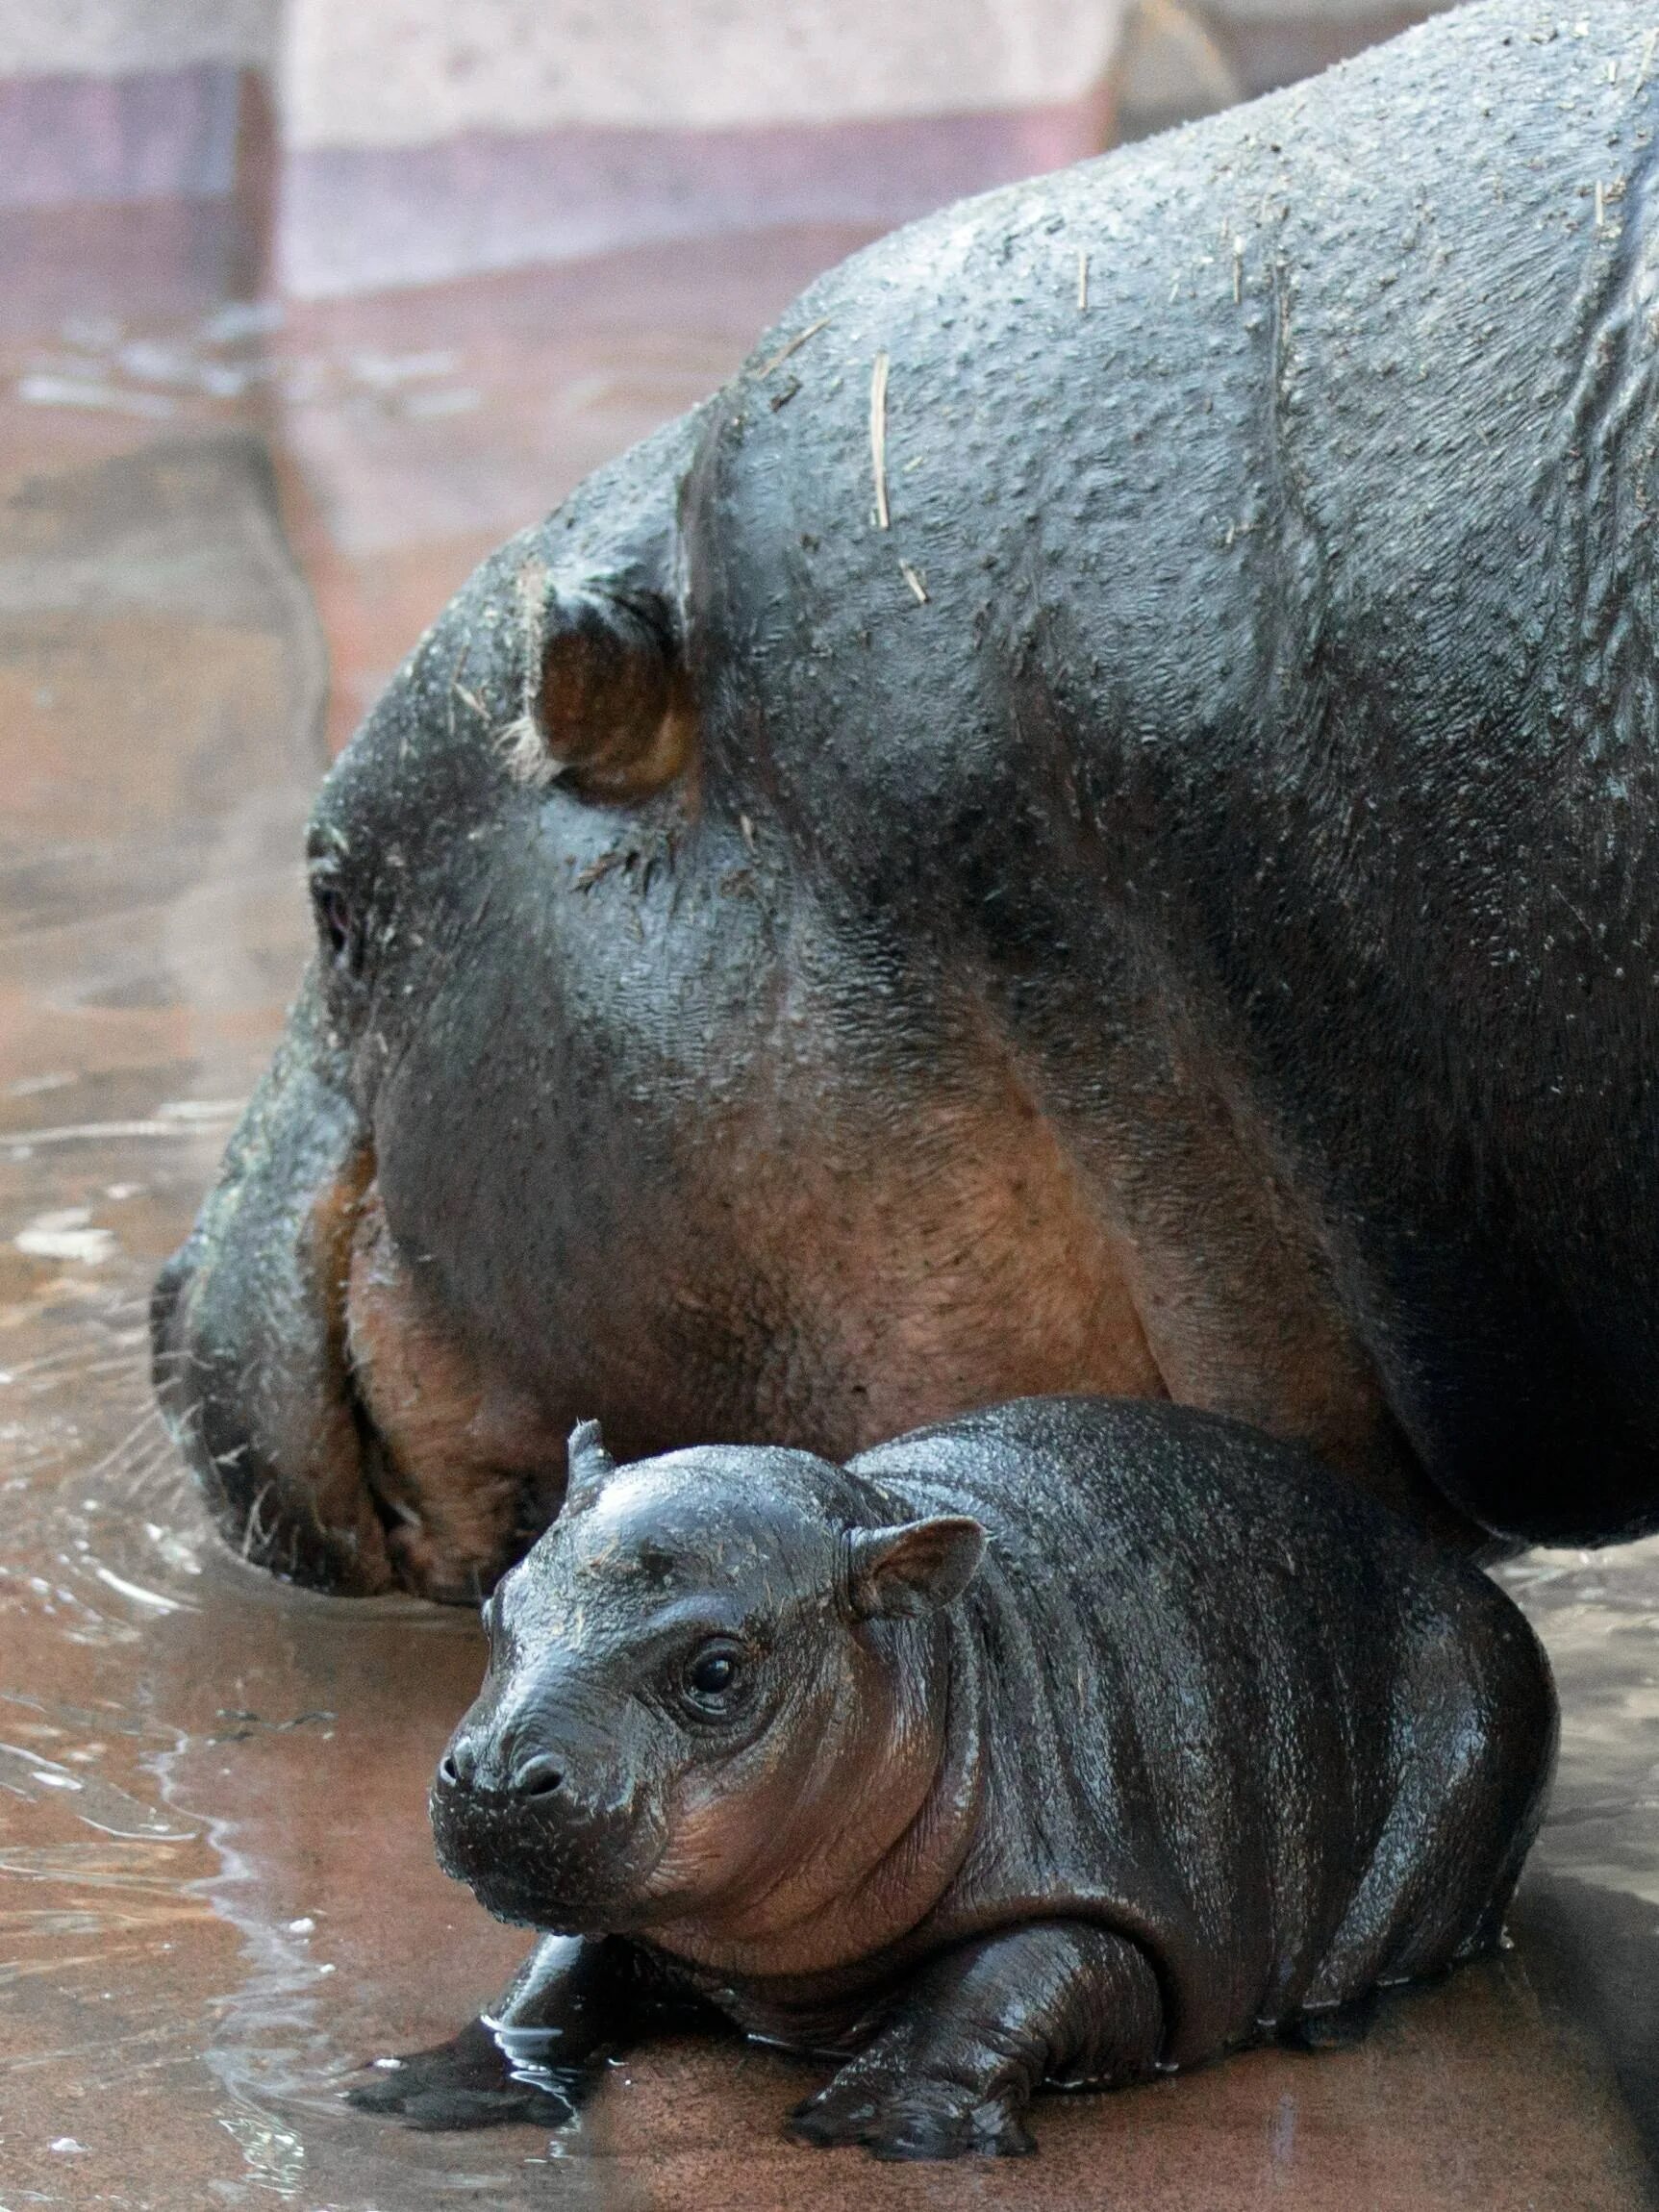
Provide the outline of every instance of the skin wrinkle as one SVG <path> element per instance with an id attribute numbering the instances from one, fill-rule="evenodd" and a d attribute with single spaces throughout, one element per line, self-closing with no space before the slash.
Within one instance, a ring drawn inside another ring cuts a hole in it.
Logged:
<path id="1" fill-rule="evenodd" d="M 941 1895 L 957 1873 L 968 1846 L 978 1796 L 963 1797 L 963 1777 L 974 1772 L 978 1724 L 960 1717 L 960 1671 L 940 1663 L 938 1625 L 924 1622 L 922 1636 L 900 1639 L 883 1668 L 916 1696 L 927 1723 L 918 1742 L 908 1729 L 903 1698 L 883 1726 L 867 1695 L 848 1712 L 837 1712 L 838 1756 L 823 1762 L 820 1743 L 812 1752 L 812 1795 L 792 1797 L 788 1823 L 777 1835 L 771 1879 L 750 1863 L 729 1878 L 737 1908 L 701 1902 L 695 1920 L 651 1923 L 652 1940 L 714 1972 L 777 1975 L 822 1972 L 852 1964 L 905 1933 L 920 1916 L 917 1902 Z M 942 1713 L 918 1684 L 936 1671 L 945 1681 Z M 838 1826 L 823 1834 L 823 1808 L 844 1805 Z"/>
<path id="2" fill-rule="evenodd" d="M 1620 646 L 1651 664 L 1652 616 L 1639 588 L 1633 594 L 1628 549 L 1618 544 L 1633 533 L 1628 506 L 1641 507 L 1641 466 L 1652 461 L 1651 430 L 1639 417 L 1653 371 L 1643 374 L 1645 319 L 1649 342 L 1654 289 L 1651 200 L 1656 163 L 1653 139 L 1636 139 L 1624 167 L 1625 191 L 1604 264 L 1590 260 L 1573 319 L 1587 330 L 1579 344 L 1583 367 L 1569 403 L 1571 437 L 1557 457 L 1557 490 L 1574 524 L 1566 566 L 1587 671 L 1595 691 L 1606 695 L 1606 658 Z M 1616 541 L 1611 559 L 1604 552 L 1599 569 L 1594 546 L 1598 525 Z M 1649 442 L 1633 466 L 1628 449 L 1645 429 Z M 1619 478 L 1637 478 L 1621 500 Z"/>

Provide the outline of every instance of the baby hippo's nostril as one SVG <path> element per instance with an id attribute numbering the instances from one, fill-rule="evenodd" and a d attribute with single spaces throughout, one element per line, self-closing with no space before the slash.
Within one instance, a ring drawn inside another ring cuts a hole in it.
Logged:
<path id="1" fill-rule="evenodd" d="M 440 1760 L 438 1772 L 440 1782 L 448 1787 L 463 1787 L 470 1785 L 476 1774 L 476 1755 L 470 1745 L 465 1742 L 451 1744 Z"/>
<path id="2" fill-rule="evenodd" d="M 522 1797 L 540 1797 L 549 1796 L 558 1790 L 564 1778 L 562 1770 L 553 1758 L 543 1754 L 530 1758 L 515 1772 L 512 1785 L 515 1794 Z"/>

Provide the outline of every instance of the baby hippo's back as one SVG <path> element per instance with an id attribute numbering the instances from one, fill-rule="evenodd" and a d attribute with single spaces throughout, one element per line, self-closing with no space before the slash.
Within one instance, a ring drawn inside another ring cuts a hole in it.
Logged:
<path id="1" fill-rule="evenodd" d="M 935 1943 L 989 1922 L 1080 1914 L 1135 1936 L 1157 1963 L 1167 2006 L 1166 2061 L 1185 2065 L 1491 1948 L 1539 1819 L 1555 1748 L 1556 1706 L 1546 1661 L 1523 1616 L 1483 1573 L 1444 1553 L 1302 1451 L 1197 1410 L 1136 1401 L 1051 1398 L 1018 1401 L 912 1434 L 860 1456 L 851 1469 L 912 1512 L 968 1511 L 986 1524 L 990 1550 L 964 1601 L 961 1660 L 982 1703 L 983 1818 L 964 1869 L 918 1936 Z"/>

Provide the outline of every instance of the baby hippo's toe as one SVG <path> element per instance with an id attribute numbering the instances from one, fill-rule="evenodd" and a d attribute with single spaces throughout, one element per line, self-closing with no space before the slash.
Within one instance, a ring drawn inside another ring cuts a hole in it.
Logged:
<path id="1" fill-rule="evenodd" d="M 1345 2003 L 1305 2012 L 1281 2031 L 1280 2041 L 1289 2047 L 1313 2051 L 1342 2050 L 1355 2048 L 1366 2040 L 1376 2021 L 1379 2004 L 1378 1993 L 1373 1989 Z"/>
<path id="2" fill-rule="evenodd" d="M 857 2066 L 843 2070 L 825 2089 L 794 2109 L 788 2128 L 794 2141 L 822 2148 L 862 2145 L 878 2158 L 891 2161 L 952 2159 L 971 2155 L 1024 2155 L 1037 2149 L 1013 2099 L 988 2098 L 978 2089 L 949 2080 L 914 2076 L 888 2084 L 873 2083 L 867 2074 L 849 2080 Z"/>
<path id="3" fill-rule="evenodd" d="M 550 2127 L 562 2126 L 572 2117 L 578 2099 L 574 2077 L 549 2076 L 543 2081 L 515 2074 L 484 2022 L 476 2020 L 448 2042 L 396 2060 L 376 2062 L 374 2076 L 344 2091 L 346 2101 L 359 2110 L 393 2116 L 418 2130 L 462 2130 L 524 2122 Z"/>

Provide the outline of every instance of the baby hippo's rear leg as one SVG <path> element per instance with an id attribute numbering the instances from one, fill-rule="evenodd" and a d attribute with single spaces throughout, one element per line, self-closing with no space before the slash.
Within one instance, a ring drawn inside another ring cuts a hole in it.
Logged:
<path id="1" fill-rule="evenodd" d="M 957 1948 L 929 1963 L 909 1986 L 875 2039 L 790 2118 L 796 2140 L 821 2146 L 864 2144 L 879 2158 L 897 2160 L 1021 2153 L 1037 2148 L 1021 2122 L 1033 2093 L 1044 2078 L 1104 2087 L 1143 2077 L 1153 2070 L 1164 2033 L 1157 1979 L 1143 1952 L 1129 1940 L 1086 1923 L 1051 1922 L 1018 1927 Z"/>

